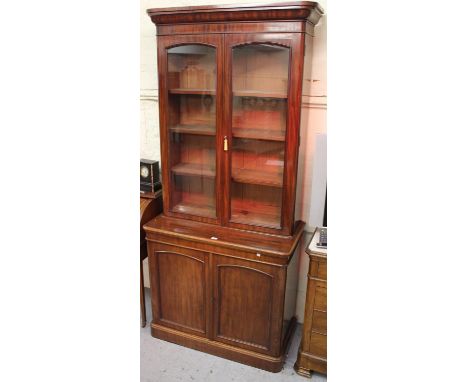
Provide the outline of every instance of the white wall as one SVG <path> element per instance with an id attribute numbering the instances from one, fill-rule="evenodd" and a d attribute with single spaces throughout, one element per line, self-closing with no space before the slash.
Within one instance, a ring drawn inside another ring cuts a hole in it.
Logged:
<path id="1" fill-rule="evenodd" d="M 306 229 L 310 231 L 314 226 L 321 225 L 326 181 L 326 122 L 327 102 L 326 19 L 326 13 L 315 28 L 315 35 L 313 41 L 313 56 L 311 68 L 312 84 L 303 95 L 303 102 L 301 119 L 307 126 L 301 137 L 301 143 L 306 149 L 303 154 L 303 164 L 300 169 L 299 177 L 303 181 L 298 186 L 298 193 L 297 197 L 298 211 L 295 218 L 303 220 L 307 223 Z M 140 105 L 141 110 L 140 133 L 141 158 L 160 160 L 159 139 L 158 90 L 155 27 L 146 13 L 146 9 L 153 8 L 236 3 L 248 3 L 252 0 L 231 2 L 227 1 L 199 0 L 186 1 L 182 0 L 141 0 L 140 25 L 141 32 L 140 75 Z M 296 312 L 299 322 L 303 322 L 305 295 L 307 279 L 308 259 L 305 253 L 301 250 L 299 282 Z M 145 265 L 145 285 L 149 284 L 147 265 Z M 326 10 L 326 1 L 321 0 L 319 4 Z M 269 0 L 268 2 L 279 2 Z"/>

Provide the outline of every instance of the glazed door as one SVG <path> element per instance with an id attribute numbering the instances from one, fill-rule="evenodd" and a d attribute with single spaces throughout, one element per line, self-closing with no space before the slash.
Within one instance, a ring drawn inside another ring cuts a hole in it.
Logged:
<path id="1" fill-rule="evenodd" d="M 279 267 L 226 257 L 213 255 L 212 271 L 213 277 L 213 286 L 214 340 L 237 346 L 242 348 L 275 356 L 279 355 L 282 323 L 282 311 L 283 303 L 282 299 L 281 286 L 284 281 Z"/>
<path id="2" fill-rule="evenodd" d="M 211 324 L 210 316 L 211 306 L 211 292 L 209 278 L 208 254 L 204 252 L 157 243 L 149 243 L 149 265 L 151 278 L 153 323 L 199 336 L 208 337 Z"/>
<path id="3" fill-rule="evenodd" d="M 226 170 L 225 187 L 229 197 L 225 205 L 226 213 L 225 218 L 228 225 L 246 229 L 250 226 L 254 229 L 266 232 L 279 232 L 290 233 L 292 227 L 297 159 L 299 120 L 296 116 L 301 104 L 297 100 L 300 89 L 299 60 L 296 56 L 299 52 L 300 37 L 294 34 L 255 34 L 251 35 L 226 35 L 225 61 L 227 77 L 225 81 L 226 139 L 225 150 L 226 154 Z"/>
<path id="4" fill-rule="evenodd" d="M 221 186 L 219 155 L 222 137 L 220 132 L 222 107 L 221 103 L 222 75 L 222 35 L 193 35 L 191 36 L 164 36 L 158 38 L 158 52 L 160 99 L 161 104 L 160 124 L 162 147 L 161 157 L 163 177 L 164 197 L 165 214 L 212 223 L 220 223 L 220 210 L 217 199 Z"/>

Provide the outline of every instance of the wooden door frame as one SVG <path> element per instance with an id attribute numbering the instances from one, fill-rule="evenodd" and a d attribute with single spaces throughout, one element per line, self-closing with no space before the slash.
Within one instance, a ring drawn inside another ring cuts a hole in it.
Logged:
<path id="1" fill-rule="evenodd" d="M 220 225 L 222 218 L 222 201 L 220 197 L 223 191 L 222 186 L 222 152 L 223 136 L 221 133 L 223 121 L 223 93 L 222 95 L 224 72 L 223 66 L 224 42 L 224 36 L 220 34 L 202 34 L 198 35 L 184 35 L 158 36 L 157 40 L 158 56 L 158 68 L 159 112 L 162 182 L 164 215 Z M 167 78 L 168 61 L 167 52 L 168 49 L 184 45 L 202 45 L 216 48 L 216 67 L 217 71 L 216 80 L 216 136 L 215 140 L 216 162 L 215 188 L 216 208 L 217 218 L 212 218 L 193 215 L 176 212 L 171 211 L 171 196 L 170 167 L 169 162 L 170 154 L 170 133 L 168 130 L 168 113 L 169 102 Z"/>
<path id="2" fill-rule="evenodd" d="M 247 34 L 225 34 L 224 45 L 224 85 L 223 89 L 224 103 L 224 134 L 227 138 L 229 147 L 232 147 L 232 102 L 233 98 L 232 91 L 232 52 L 235 47 L 244 45 L 259 44 L 266 44 L 282 46 L 290 49 L 286 135 L 285 146 L 281 217 L 281 229 L 271 228 L 246 224 L 229 222 L 231 206 L 231 151 L 223 152 L 224 175 L 223 179 L 224 193 L 222 222 L 224 226 L 267 233 L 287 235 L 292 235 L 294 227 L 294 217 L 297 175 L 299 147 L 302 92 L 304 42 L 304 34 L 300 33 L 249 33 Z"/>

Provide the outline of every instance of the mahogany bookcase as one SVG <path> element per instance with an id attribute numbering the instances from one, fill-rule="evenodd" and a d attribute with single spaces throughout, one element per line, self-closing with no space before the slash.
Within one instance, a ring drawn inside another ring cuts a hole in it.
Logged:
<path id="1" fill-rule="evenodd" d="M 151 9 L 147 11 L 157 28 L 160 133 L 164 214 L 145 224 L 148 249 L 153 311 L 152 336 L 275 372 L 281 370 L 289 340 L 295 325 L 294 316 L 297 280 L 296 252 L 303 233 L 304 222 L 295 221 L 296 193 L 301 124 L 300 119 L 303 86 L 310 86 L 310 60 L 313 30 L 323 12 L 318 3 L 301 1 L 284 3 Z"/>

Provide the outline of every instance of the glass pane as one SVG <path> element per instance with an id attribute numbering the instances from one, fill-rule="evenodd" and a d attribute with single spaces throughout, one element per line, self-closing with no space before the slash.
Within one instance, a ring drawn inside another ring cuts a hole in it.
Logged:
<path id="1" fill-rule="evenodd" d="M 178 212 L 213 218 L 217 217 L 215 195 L 216 157 L 215 143 L 216 127 L 216 65 L 215 48 L 199 45 L 184 45 L 168 49 L 168 122 L 170 141 L 169 150 L 171 174 L 171 211 Z"/>
<path id="2" fill-rule="evenodd" d="M 277 228 L 281 228 L 281 215 L 285 141 L 287 121 L 287 98 L 289 67 L 289 48 L 262 44 L 252 44 L 233 49 L 233 94 L 232 131 L 233 141 L 231 153 L 231 221 L 241 223 Z"/>

